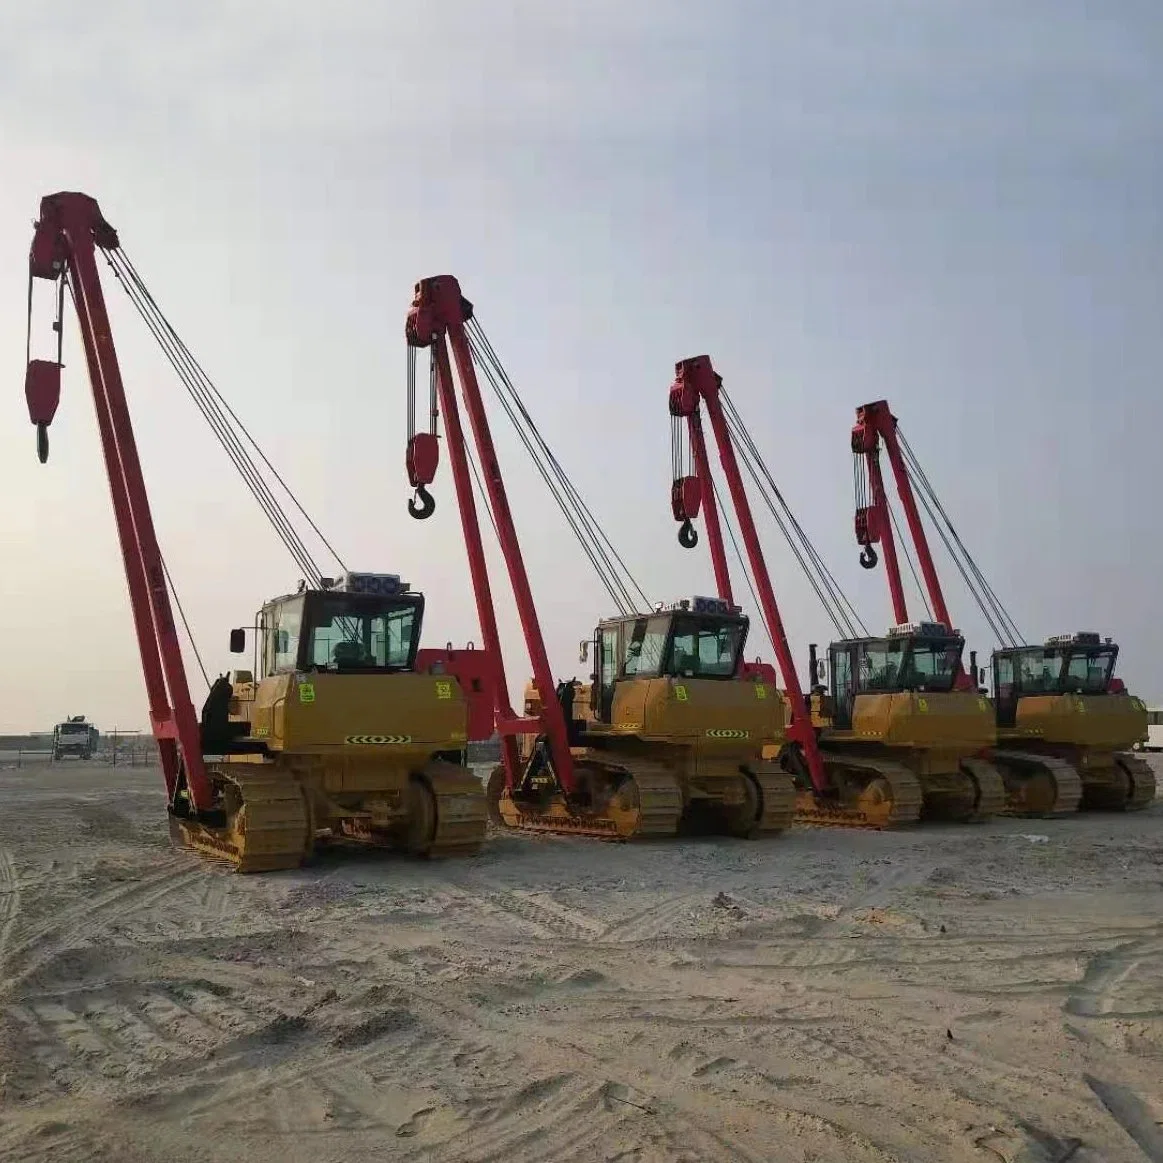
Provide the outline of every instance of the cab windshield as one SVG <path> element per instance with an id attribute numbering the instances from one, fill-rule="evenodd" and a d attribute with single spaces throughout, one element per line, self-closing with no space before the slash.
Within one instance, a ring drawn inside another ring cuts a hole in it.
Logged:
<path id="1" fill-rule="evenodd" d="M 386 598 L 378 595 L 344 593 L 314 594 L 307 605 L 305 624 L 305 669 L 338 671 L 359 670 L 407 670 L 413 666 L 421 625 L 421 605 L 417 599 Z"/>
<path id="2" fill-rule="evenodd" d="M 736 675 L 749 624 L 745 618 L 680 614 L 660 614 L 625 623 L 622 676 L 638 678 L 665 676 L 695 678 L 730 678 Z"/>
<path id="3" fill-rule="evenodd" d="M 1101 694 L 1107 692 L 1115 660 L 1115 649 L 1111 647 L 1084 649 L 1075 647 L 1070 650 L 1068 661 L 1062 673 L 1061 681 L 1062 689 L 1068 693 Z"/>
<path id="4" fill-rule="evenodd" d="M 958 637 L 934 641 L 906 638 L 895 638 L 869 642 L 863 651 L 860 689 L 871 692 L 897 692 L 907 690 L 934 692 L 951 692 L 960 662 L 964 641 Z"/>
<path id="5" fill-rule="evenodd" d="M 1017 682 L 1019 691 L 1023 694 L 1039 694 L 1056 693 L 1059 689 L 1059 677 L 1062 669 L 1063 659 L 1062 653 L 1044 648 L 1032 648 L 1021 651 L 1017 656 Z"/>
<path id="6" fill-rule="evenodd" d="M 674 620 L 666 673 L 678 677 L 730 678 L 736 673 L 746 630 L 746 622 L 738 619 L 715 618 L 711 619 L 688 616 L 677 616 Z"/>

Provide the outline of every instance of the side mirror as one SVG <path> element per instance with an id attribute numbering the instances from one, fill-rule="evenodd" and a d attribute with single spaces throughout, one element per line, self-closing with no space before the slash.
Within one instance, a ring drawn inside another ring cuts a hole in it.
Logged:
<path id="1" fill-rule="evenodd" d="M 245 628 L 238 628 L 230 630 L 230 653 L 239 654 L 245 652 L 246 638 Z"/>
<path id="2" fill-rule="evenodd" d="M 823 683 L 826 681 L 827 673 L 826 663 L 822 660 L 817 663 L 815 679 L 818 683 Z"/>
<path id="3" fill-rule="evenodd" d="M 984 686 L 986 681 L 986 676 L 984 668 L 978 668 L 978 686 Z"/>
<path id="4" fill-rule="evenodd" d="M 584 663 L 588 661 L 589 654 L 590 640 L 586 639 L 581 641 L 579 644 L 579 662 Z"/>

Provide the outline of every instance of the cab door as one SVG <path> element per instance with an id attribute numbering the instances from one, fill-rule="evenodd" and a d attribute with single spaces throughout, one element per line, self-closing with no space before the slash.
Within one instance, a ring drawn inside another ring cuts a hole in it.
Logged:
<path id="1" fill-rule="evenodd" d="M 615 684 L 618 676 L 619 656 L 619 632 L 617 626 L 600 629 L 597 636 L 596 649 L 596 685 L 597 697 L 594 701 L 594 713 L 596 718 L 605 723 L 611 722 Z"/>
<path id="2" fill-rule="evenodd" d="M 994 653 L 992 661 L 993 692 L 997 725 L 1001 727 L 1015 727 L 1017 708 L 1020 695 L 1020 678 L 1015 669 L 1015 656 L 1007 654 Z"/>
<path id="3" fill-rule="evenodd" d="M 857 686 L 854 675 L 856 646 L 852 644 L 838 644 L 830 648 L 831 691 L 833 704 L 833 723 L 836 728 L 843 730 L 851 730 L 855 697 L 857 692 Z"/>

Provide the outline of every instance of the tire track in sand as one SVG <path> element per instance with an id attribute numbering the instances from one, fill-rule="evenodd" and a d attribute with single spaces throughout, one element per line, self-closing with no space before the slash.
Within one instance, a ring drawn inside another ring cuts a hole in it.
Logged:
<path id="1" fill-rule="evenodd" d="M 1065 1012 L 1074 1017 L 1097 1018 L 1138 1018 L 1163 1016 L 1163 1007 L 1159 1003 L 1147 1004 L 1146 998 L 1159 998 L 1163 977 L 1163 934 L 1138 938 L 1091 956 L 1081 980 L 1071 990 L 1063 1006 Z M 1154 985 L 1145 979 L 1138 990 L 1144 996 L 1144 1005 L 1139 1008 L 1127 1004 L 1117 1005 L 1117 994 L 1134 992 L 1127 988 L 1137 977 L 1145 977 L 1144 967 L 1153 969 Z"/>
<path id="2" fill-rule="evenodd" d="M 0 849 L 0 974 L 4 973 L 7 957 L 7 951 L 20 910 L 21 898 L 21 890 L 14 863 L 9 852 L 5 849 Z"/>
<path id="3" fill-rule="evenodd" d="M 135 881 L 118 884 L 95 896 L 58 911 L 50 912 L 47 917 L 19 934 L 21 940 L 9 946 L 0 983 L 0 991 L 10 990 L 57 956 L 81 944 L 105 926 L 140 909 L 147 908 L 184 887 L 191 881 L 207 874 L 207 869 L 199 864 L 192 864 L 176 856 L 175 861 Z"/>

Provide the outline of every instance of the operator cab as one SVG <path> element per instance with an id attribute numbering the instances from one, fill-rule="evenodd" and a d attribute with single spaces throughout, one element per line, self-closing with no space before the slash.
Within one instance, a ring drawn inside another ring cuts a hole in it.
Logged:
<path id="1" fill-rule="evenodd" d="M 964 638 L 939 623 L 905 623 L 892 627 L 885 637 L 852 639 L 832 643 L 829 648 L 833 724 L 840 729 L 851 729 L 855 697 L 862 694 L 897 694 L 909 692 L 947 693 L 952 691 L 961 666 Z"/>
<path id="2" fill-rule="evenodd" d="M 1103 640 L 1097 632 L 1078 632 L 1052 636 L 1041 646 L 1025 646 L 994 651 L 992 658 L 993 686 L 999 726 L 1015 727 L 1019 698 L 1026 696 L 1058 696 L 1069 694 L 1096 696 L 1110 693 L 1118 646 L 1109 638 Z"/>
<path id="3" fill-rule="evenodd" d="M 421 594 L 412 592 L 397 574 L 347 573 L 322 589 L 301 589 L 297 594 L 281 597 L 265 604 L 258 618 L 259 673 L 263 677 L 291 672 L 382 674 L 413 670 L 420 638 L 424 600 Z M 244 644 L 232 635 L 232 648 Z"/>
<path id="4" fill-rule="evenodd" d="M 695 597 L 659 607 L 653 614 L 640 614 L 600 622 L 595 635 L 595 695 L 592 714 L 601 721 L 610 722 L 616 684 L 620 681 L 668 677 L 693 679 L 734 680 L 740 669 L 750 622 L 737 607 L 717 598 Z"/>
<path id="5" fill-rule="evenodd" d="M 323 579 L 323 589 L 307 589 L 304 582 L 297 593 L 268 601 L 257 616 L 254 669 L 221 677 L 212 685 L 202 711 L 201 732 L 203 754 L 221 754 L 231 750 L 261 750 L 262 744 L 245 740 L 251 724 L 231 718 L 232 706 L 237 710 L 234 686 L 252 682 L 255 669 L 261 678 L 291 673 L 383 674 L 414 670 L 421 631 L 424 599 L 395 574 L 347 573 L 338 579 Z M 246 630 L 241 628 L 230 631 L 230 650 L 237 655 L 246 649 Z"/>

